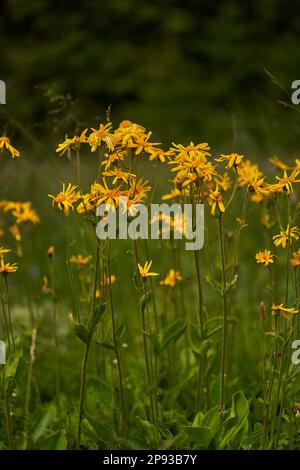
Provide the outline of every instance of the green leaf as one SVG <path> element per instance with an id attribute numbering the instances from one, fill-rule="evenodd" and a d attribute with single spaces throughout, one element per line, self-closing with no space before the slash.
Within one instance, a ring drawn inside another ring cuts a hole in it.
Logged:
<path id="1" fill-rule="evenodd" d="M 35 426 L 33 431 L 32 438 L 33 442 L 37 442 L 45 433 L 49 432 L 49 428 L 51 423 L 53 422 L 56 417 L 56 408 L 54 404 L 52 403 L 47 409 L 38 422 Z"/>
<path id="2" fill-rule="evenodd" d="M 170 342 L 175 341 L 183 334 L 187 326 L 187 321 L 182 319 L 175 322 L 170 326 L 167 329 L 163 336 L 162 343 L 162 350 L 163 350 L 167 347 Z"/>
<path id="3" fill-rule="evenodd" d="M 66 435 L 64 430 L 60 430 L 56 432 L 47 437 L 43 443 L 41 445 L 41 449 L 44 450 L 66 450 L 67 448 L 67 442 Z"/>
<path id="4" fill-rule="evenodd" d="M 77 322 L 73 322 L 73 328 L 76 335 L 79 338 L 86 344 L 88 344 L 90 340 L 90 334 L 88 328 L 84 324 Z"/>
<path id="5" fill-rule="evenodd" d="M 5 390 L 8 391 L 14 386 L 15 378 L 16 377 L 20 362 L 21 356 L 18 352 L 17 354 L 11 354 L 8 359 L 8 361 L 5 366 Z"/>
<path id="6" fill-rule="evenodd" d="M 124 324 L 120 324 L 116 331 L 116 340 L 119 342 L 124 334 L 126 330 L 126 328 Z"/>
<path id="7" fill-rule="evenodd" d="M 196 427 L 192 426 L 185 426 L 184 430 L 190 439 L 194 444 L 196 444 L 197 448 L 207 448 L 213 436 L 212 435 L 211 431 L 207 428 L 203 426 Z"/>
<path id="8" fill-rule="evenodd" d="M 97 340 L 95 344 L 96 344 L 106 349 L 108 349 L 114 351 L 115 351 L 115 348 L 113 343 L 108 340 L 104 339 L 102 340 Z"/>
<path id="9" fill-rule="evenodd" d="M 241 438 L 240 447 L 242 444 L 242 438 L 248 431 L 248 425 L 249 405 L 247 400 L 243 393 L 244 392 L 238 392 L 233 395 L 232 402 L 232 406 L 230 414 L 225 423 L 224 428 L 224 435 L 220 446 L 222 450 L 225 447 L 235 439 L 241 433 Z"/>
<path id="10" fill-rule="evenodd" d="M 205 322 L 204 329 L 204 335 L 206 338 L 211 336 L 215 334 L 217 332 L 223 329 L 224 324 L 224 320 L 222 316 L 221 316 L 209 319 Z M 231 324 L 237 322 L 237 318 L 230 316 L 232 317 L 228 317 L 228 324 Z"/>
<path id="11" fill-rule="evenodd" d="M 199 328 L 193 323 L 189 323 L 189 325 L 188 329 L 190 338 L 192 345 L 193 348 L 198 348 L 202 341 L 201 334 L 200 336 Z"/>
<path id="12" fill-rule="evenodd" d="M 91 332 L 94 332 L 95 329 L 101 320 L 103 315 L 104 315 L 106 308 L 106 304 L 99 304 L 95 309 L 92 323 L 91 328 Z"/>
<path id="13" fill-rule="evenodd" d="M 105 423 L 97 421 L 90 417 L 83 420 L 82 425 L 83 432 L 90 438 L 99 444 L 103 447 L 112 448 L 116 438 L 115 430 L 109 425 Z"/>

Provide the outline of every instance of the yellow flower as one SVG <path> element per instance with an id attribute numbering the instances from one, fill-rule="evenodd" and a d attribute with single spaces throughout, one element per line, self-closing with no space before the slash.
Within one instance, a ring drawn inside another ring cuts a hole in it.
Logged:
<path id="1" fill-rule="evenodd" d="M 238 167 L 241 163 L 245 156 L 234 153 L 226 155 L 225 154 L 221 154 L 221 157 L 217 159 L 216 160 L 216 161 L 221 162 L 225 161 L 226 162 L 226 168 L 230 169 L 230 168 L 234 167 Z"/>
<path id="2" fill-rule="evenodd" d="M 49 282 L 47 276 L 43 276 L 43 282 L 42 291 L 44 294 L 48 294 L 52 291 L 51 290 L 49 287 Z"/>
<path id="3" fill-rule="evenodd" d="M 105 158 L 101 164 L 102 165 L 105 167 L 105 170 L 109 169 L 112 165 L 114 163 L 120 161 L 124 161 L 125 157 L 125 151 L 117 150 L 115 152 L 111 153 L 107 153 L 105 154 Z"/>
<path id="4" fill-rule="evenodd" d="M 214 217 L 215 216 L 217 207 L 221 213 L 225 212 L 225 207 L 223 203 L 221 194 L 220 194 L 218 185 L 216 185 L 216 187 L 214 191 L 212 190 L 210 190 L 209 194 L 209 198 L 208 200 L 209 204 L 211 207 L 211 213 Z"/>
<path id="5" fill-rule="evenodd" d="M 279 305 L 275 305 L 273 302 L 272 307 L 273 314 L 274 316 L 278 314 L 282 316 L 282 317 L 286 319 L 290 318 L 284 313 L 282 312 L 285 312 L 293 314 L 296 314 L 300 311 L 295 308 L 289 308 L 283 307 L 283 303 Z"/>
<path id="6" fill-rule="evenodd" d="M 182 196 L 182 192 L 178 189 L 177 188 L 173 188 L 170 193 L 168 193 L 162 196 L 161 200 L 167 200 L 174 199 L 178 197 Z"/>
<path id="7" fill-rule="evenodd" d="M 230 177 L 226 171 L 223 175 L 218 175 L 218 176 L 214 178 L 215 183 L 219 185 L 223 190 L 223 191 L 227 191 L 232 185 L 232 181 Z"/>
<path id="8" fill-rule="evenodd" d="M 159 145 L 159 143 L 153 143 L 149 142 L 149 140 L 153 132 L 149 132 L 147 135 L 145 134 L 138 135 L 135 139 L 135 142 L 130 145 L 130 147 L 135 149 L 134 153 L 136 156 L 141 154 L 144 152 L 146 152 L 151 154 L 151 152 L 154 146 Z"/>
<path id="9" fill-rule="evenodd" d="M 290 260 L 291 265 L 295 267 L 299 266 L 300 264 L 300 248 L 298 251 L 294 252 L 293 251 L 292 258 Z"/>
<path id="10" fill-rule="evenodd" d="M 119 127 L 115 130 L 114 135 L 115 143 L 119 143 L 122 147 L 127 148 L 132 148 L 138 140 L 142 138 L 145 134 L 145 128 L 128 120 L 125 120 L 120 123 Z"/>
<path id="11" fill-rule="evenodd" d="M 81 143 L 85 143 L 87 142 L 86 133 L 88 129 L 86 129 L 79 135 L 81 136 L 75 136 L 71 138 L 67 138 L 63 143 L 59 144 L 56 150 L 56 154 L 58 152 L 61 157 L 69 148 L 76 150 L 78 149 Z"/>
<path id="12" fill-rule="evenodd" d="M 140 266 L 142 265 L 138 264 L 138 268 L 140 276 L 144 279 L 150 276 L 156 276 L 160 275 L 158 273 L 150 272 L 151 264 L 152 266 L 152 261 L 146 261 L 144 265 L 145 266 Z"/>
<path id="13" fill-rule="evenodd" d="M 47 251 L 47 256 L 50 258 L 52 258 L 55 252 L 54 248 L 53 246 L 49 246 L 48 250 Z"/>
<path id="14" fill-rule="evenodd" d="M 115 284 L 116 280 L 117 280 L 115 275 L 111 275 L 110 278 L 105 276 L 104 277 L 103 281 L 100 283 L 105 286 L 106 286 Z"/>
<path id="15" fill-rule="evenodd" d="M 31 206 L 31 202 L 23 202 L 25 203 L 21 203 L 12 211 L 12 215 L 16 218 L 16 223 L 19 224 L 23 222 L 30 222 L 35 225 L 36 224 L 40 223 L 40 219 L 36 212 Z"/>
<path id="16" fill-rule="evenodd" d="M 162 285 L 168 286 L 174 288 L 177 282 L 182 280 L 182 277 L 179 271 L 172 269 L 171 268 L 166 276 L 160 283 Z"/>
<path id="17" fill-rule="evenodd" d="M 281 229 L 279 235 L 277 235 L 273 236 L 274 244 L 277 247 L 281 245 L 284 249 L 286 247 L 288 240 L 290 245 L 292 244 L 293 239 L 298 240 L 300 236 L 300 230 L 295 226 L 291 228 L 289 228 L 289 223 L 286 230 Z"/>
<path id="18" fill-rule="evenodd" d="M 300 170 L 296 169 L 294 169 L 289 176 L 287 175 L 286 170 L 284 170 L 284 174 L 281 178 L 277 176 L 275 177 L 278 181 L 277 185 L 273 185 L 276 187 L 281 188 L 287 192 L 290 195 L 293 191 L 292 183 L 296 183 L 300 182 L 299 178 L 298 180 L 296 179 L 300 171 Z"/>
<path id="19" fill-rule="evenodd" d="M 165 162 L 166 160 L 165 152 L 162 149 L 158 148 L 152 148 L 150 149 L 150 153 L 149 160 L 151 161 L 155 160 L 159 160 L 161 162 Z"/>
<path id="20" fill-rule="evenodd" d="M 16 263 L 10 264 L 12 263 L 5 263 L 3 257 L 0 260 L 0 273 L 2 273 L 4 275 L 8 275 L 9 273 L 13 273 L 17 271 L 18 268 Z"/>
<path id="21" fill-rule="evenodd" d="M 274 262 L 273 257 L 274 259 L 274 255 L 268 250 L 264 250 L 264 251 L 259 252 L 255 255 L 256 261 L 259 264 L 264 264 L 264 266 L 268 267 L 269 265 L 270 264 Z"/>
<path id="22" fill-rule="evenodd" d="M 7 249 L 3 247 L 0 247 L 0 257 L 3 258 L 3 256 L 7 253 L 11 251 L 12 250 Z"/>
<path id="23" fill-rule="evenodd" d="M 77 267 L 81 268 L 87 264 L 89 263 L 89 262 L 92 258 L 93 257 L 89 255 L 89 256 L 84 257 L 80 254 L 76 256 L 73 255 L 70 259 L 70 262 L 74 263 L 78 266 Z"/>
<path id="24" fill-rule="evenodd" d="M 166 153 L 171 156 L 176 154 L 176 160 L 178 162 L 187 158 L 193 158 L 200 157 L 202 162 L 206 163 L 207 159 L 206 157 L 211 155 L 209 151 L 210 149 L 208 143 L 200 143 L 196 145 L 191 141 L 190 144 L 184 147 L 182 144 L 171 144 L 174 146 Z"/>
<path id="25" fill-rule="evenodd" d="M 69 183 L 67 188 L 63 182 L 63 187 L 61 192 L 56 196 L 51 195 L 47 195 L 52 199 L 52 208 L 54 205 L 54 203 L 57 203 L 59 209 L 64 211 L 65 216 L 68 216 L 70 208 L 74 211 L 74 205 L 80 198 L 80 193 L 75 189 L 78 187 Z"/>
<path id="26" fill-rule="evenodd" d="M 114 139 L 113 134 L 110 133 L 112 126 L 110 122 L 104 125 L 102 124 L 101 123 L 98 130 L 92 128 L 93 132 L 89 135 L 88 140 L 88 142 L 91 148 L 91 152 L 95 152 L 98 147 L 103 143 L 105 143 L 110 152 L 114 150 Z"/>
<path id="27" fill-rule="evenodd" d="M 14 224 L 14 225 L 9 228 L 11 229 L 9 229 L 12 235 L 15 239 L 16 241 L 20 241 L 22 237 L 21 234 L 21 232 L 17 224 Z"/>
<path id="28" fill-rule="evenodd" d="M 0 150 L 2 151 L 5 149 L 7 149 L 10 153 L 13 158 L 18 157 L 21 155 L 19 151 L 11 145 L 9 137 L 3 136 L 1 137 L 0 138 Z"/>
<path id="29" fill-rule="evenodd" d="M 121 191 L 120 187 L 113 188 L 109 188 L 104 178 L 103 180 L 103 184 L 97 183 L 94 184 L 95 196 L 91 199 L 92 203 L 94 200 L 97 206 L 103 203 L 104 203 L 114 209 L 118 207 L 119 203 L 119 199 L 122 194 L 124 194 L 124 191 Z"/>
<path id="30" fill-rule="evenodd" d="M 98 289 L 96 289 L 95 296 L 96 300 L 97 299 L 101 298 L 102 294 L 100 290 Z"/>
<path id="31" fill-rule="evenodd" d="M 280 160 L 277 156 L 272 156 L 274 157 L 270 157 L 269 160 L 272 164 L 278 168 L 283 170 L 287 170 L 291 168 L 292 167 L 290 167 Z"/>
<path id="32" fill-rule="evenodd" d="M 259 169 L 258 165 L 254 164 L 249 160 L 243 160 L 237 169 L 238 175 L 238 181 L 240 186 L 243 187 L 250 186 L 250 188 L 253 188 L 254 184 L 258 181 L 262 182 L 264 181 L 260 179 L 263 177 L 263 173 Z"/>
<path id="33" fill-rule="evenodd" d="M 113 185 L 117 183 L 120 180 L 127 184 L 128 182 L 136 177 L 136 175 L 132 173 L 126 172 L 118 168 L 114 168 L 113 170 L 110 170 L 103 172 L 103 176 L 107 176 L 114 177 L 113 181 L 112 182 Z"/>

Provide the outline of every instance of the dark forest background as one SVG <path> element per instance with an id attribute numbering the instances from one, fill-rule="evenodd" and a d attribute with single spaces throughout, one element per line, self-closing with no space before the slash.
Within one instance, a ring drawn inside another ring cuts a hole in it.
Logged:
<path id="1" fill-rule="evenodd" d="M 262 0 L 225 1 L 173 0 L 149 1 L 129 0 L 42 1 L 1 0 L 0 37 L 1 50 L 0 77 L 7 85 L 7 106 L 1 106 L 3 132 L 15 133 L 29 142 L 40 152 L 45 143 L 60 141 L 66 134 L 71 134 L 86 126 L 94 126 L 105 119 L 105 111 L 110 104 L 113 122 L 126 118 L 140 122 L 153 131 L 157 138 L 166 142 L 208 141 L 217 151 L 234 150 L 260 155 L 280 152 L 284 157 L 299 150 L 299 120 L 297 110 L 290 109 L 290 89 L 292 80 L 300 79 L 300 9 L 296 1 Z M 275 76 L 286 89 L 286 93 L 270 79 L 265 69 Z"/>

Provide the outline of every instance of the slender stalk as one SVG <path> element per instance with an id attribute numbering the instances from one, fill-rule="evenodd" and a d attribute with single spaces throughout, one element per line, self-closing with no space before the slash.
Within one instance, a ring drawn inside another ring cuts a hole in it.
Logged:
<path id="1" fill-rule="evenodd" d="M 109 239 L 108 244 L 108 258 L 107 265 L 108 263 L 109 295 L 111 312 L 112 324 L 112 329 L 114 345 L 117 363 L 119 380 L 120 404 L 122 419 L 122 430 L 127 431 L 128 426 L 126 412 L 124 396 L 123 374 L 123 370 L 121 356 L 119 340 L 116 333 L 116 322 L 114 306 L 113 299 L 111 279 L 111 250 L 110 246 L 111 242 Z"/>
<path id="2" fill-rule="evenodd" d="M 91 343 L 93 334 L 92 327 L 93 318 L 95 313 L 95 295 L 98 277 L 99 261 L 99 242 L 97 238 L 96 253 L 96 257 L 93 288 L 91 303 L 91 307 L 89 319 L 88 324 L 89 330 L 89 334 L 85 345 L 85 349 L 84 356 L 82 361 L 81 374 L 80 385 L 79 408 L 78 414 L 77 437 L 77 442 L 78 448 L 80 448 L 81 430 L 81 426 L 83 414 L 83 409 L 85 397 L 85 393 L 86 377 L 88 360 Z"/>
<path id="3" fill-rule="evenodd" d="M 80 186 L 81 174 L 80 156 L 80 154 L 79 147 L 76 151 L 76 171 L 77 181 L 77 185 Z"/>
<path id="4" fill-rule="evenodd" d="M 224 245 L 222 225 L 222 215 L 220 215 L 219 220 L 219 239 L 220 251 L 222 270 L 222 290 L 223 312 L 224 325 L 223 328 L 223 337 L 221 359 L 221 365 L 220 382 L 221 386 L 220 393 L 220 415 L 221 429 L 226 412 L 226 379 L 227 357 L 228 330 L 228 317 L 227 306 L 226 283 L 226 273 L 225 262 Z"/>
<path id="5" fill-rule="evenodd" d="M 10 299 L 8 283 L 8 274 L 4 275 L 7 299 L 8 315 L 8 321 L 11 338 L 13 350 L 13 353 L 15 353 L 15 346 L 14 335 L 12 325 L 11 310 Z"/>
<path id="6" fill-rule="evenodd" d="M 50 260 L 51 266 L 50 264 L 51 280 L 51 287 L 52 309 L 52 326 L 54 345 L 54 365 L 55 385 L 55 389 L 56 397 L 58 397 L 60 390 L 59 367 L 59 345 L 57 331 L 57 314 L 56 309 L 55 286 L 55 281 L 54 268 L 53 259 Z"/>
<path id="7" fill-rule="evenodd" d="M 14 446 L 11 415 L 10 402 L 10 396 L 9 391 L 4 390 L 4 409 L 6 426 L 8 441 L 9 449 L 13 451 Z"/>
<path id="8" fill-rule="evenodd" d="M 276 418 L 277 410 L 279 410 L 279 417 L 276 434 L 274 442 L 275 449 L 277 446 L 280 434 L 282 419 L 284 391 L 282 386 L 282 382 L 285 375 L 284 367 L 285 365 L 285 355 L 287 343 L 287 322 L 285 319 L 284 324 L 284 344 L 282 348 L 280 362 L 279 376 L 278 380 L 277 391 L 275 402 L 274 417 L 274 422 Z M 289 195 L 287 196 L 288 218 L 288 238 L 287 242 L 286 271 L 285 298 L 285 306 L 288 307 L 289 293 L 289 279 L 290 263 L 291 241 L 290 233 L 292 217 L 291 219 L 291 201 Z M 290 367 L 287 367 L 287 374 Z"/>
<path id="9" fill-rule="evenodd" d="M 81 315 L 80 312 L 79 301 L 76 289 L 73 273 L 70 260 L 70 235 L 69 218 L 65 216 L 65 225 L 66 239 L 67 259 L 66 261 L 67 265 L 70 283 L 71 285 L 72 293 L 75 304 L 77 319 L 80 323 L 81 319 Z"/>
<path id="10" fill-rule="evenodd" d="M 81 426 L 83 413 L 83 409 L 85 394 L 86 374 L 88 359 L 90 348 L 90 339 L 88 339 L 87 343 L 86 343 L 84 355 L 82 363 L 81 372 L 80 390 L 79 403 L 78 423 L 77 430 L 77 442 L 78 448 L 80 448 L 81 430 Z"/>
<path id="11" fill-rule="evenodd" d="M 27 377 L 26 391 L 25 400 L 24 423 L 23 444 L 23 450 L 27 450 L 28 442 L 29 428 L 30 418 L 29 414 L 30 408 L 31 393 L 32 381 L 33 367 L 35 360 L 36 336 L 36 329 L 32 329 L 32 336 L 30 352 L 30 359 Z"/>
<path id="12" fill-rule="evenodd" d="M 3 314 L 4 324 L 6 334 L 8 343 L 8 353 L 10 353 L 11 349 L 11 345 L 10 332 L 9 325 L 7 317 L 5 305 L 3 297 L 2 286 L 1 282 L 1 289 L 0 293 L 2 310 Z"/>

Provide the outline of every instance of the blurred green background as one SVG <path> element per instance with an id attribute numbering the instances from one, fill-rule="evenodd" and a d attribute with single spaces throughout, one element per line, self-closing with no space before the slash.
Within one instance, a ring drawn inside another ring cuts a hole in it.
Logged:
<path id="1" fill-rule="evenodd" d="M 0 33 L 1 55 L 1 78 L 7 85 L 7 107 L 1 107 L 1 113 L 8 112 L 2 123 L 6 132 L 28 127 L 41 142 L 55 142 L 85 126 L 94 126 L 105 119 L 105 110 L 111 104 L 113 121 L 128 118 L 142 123 L 164 142 L 208 141 L 216 151 L 237 150 L 259 156 L 276 152 L 286 155 L 298 152 L 299 130 L 297 114 L 285 106 L 279 104 L 278 99 L 289 102 L 290 82 L 300 78 L 300 53 L 299 42 L 300 8 L 294 1 L 266 0 L 254 0 L 213 2 L 209 0 L 162 0 L 158 2 L 134 0 L 87 0 L 83 2 L 43 0 L 37 1 L 2 0 L 1 5 Z M 288 91 L 287 95 L 269 79 L 264 69 L 268 70 L 281 81 Z M 36 145 L 35 150 L 40 154 L 43 150 Z"/>

